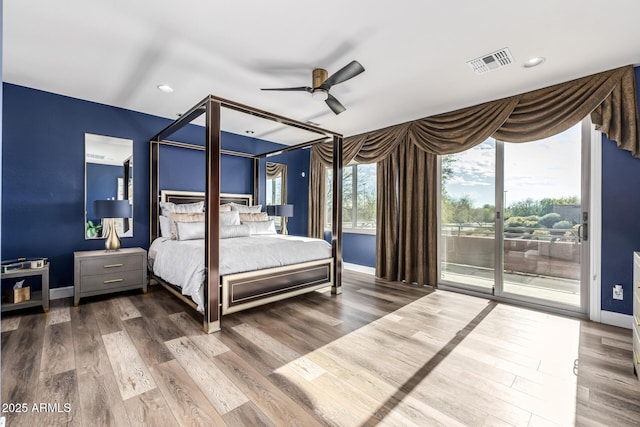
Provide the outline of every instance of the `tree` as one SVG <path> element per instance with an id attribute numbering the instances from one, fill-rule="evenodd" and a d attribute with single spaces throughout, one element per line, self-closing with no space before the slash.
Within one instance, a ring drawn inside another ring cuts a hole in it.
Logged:
<path id="1" fill-rule="evenodd" d="M 515 202 L 510 205 L 507 209 L 508 216 L 517 216 L 524 217 L 538 214 L 539 208 L 539 202 L 535 201 L 531 198 L 527 198 L 527 199 Z"/>

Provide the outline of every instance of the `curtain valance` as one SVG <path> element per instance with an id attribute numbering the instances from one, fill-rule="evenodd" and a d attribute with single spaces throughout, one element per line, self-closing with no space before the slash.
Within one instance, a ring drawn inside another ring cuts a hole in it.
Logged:
<path id="1" fill-rule="evenodd" d="M 434 224 L 437 217 L 435 155 L 452 154 L 467 150 L 491 137 L 507 142 L 526 142 L 546 138 L 568 129 L 590 114 L 594 124 L 621 148 L 630 151 L 634 157 L 640 158 L 640 122 L 638 115 L 636 86 L 633 66 L 626 66 L 539 90 L 401 124 L 344 139 L 344 165 L 355 159 L 358 163 L 378 163 L 378 174 L 389 174 L 393 176 L 378 177 L 377 242 L 377 275 L 393 280 L 406 280 L 423 284 L 437 285 L 437 255 L 434 249 L 438 231 Z M 311 237 L 322 237 L 324 222 L 324 170 L 332 161 L 331 144 L 321 144 L 313 147 L 311 152 L 309 230 Z M 406 241 L 415 231 L 419 231 L 421 240 L 428 245 Z M 402 171 L 409 166 L 420 174 L 410 178 L 410 171 Z M 412 186 L 408 179 L 418 180 L 421 187 Z M 413 198 L 421 199 L 415 204 Z"/>
<path id="2" fill-rule="evenodd" d="M 344 138 L 344 165 L 353 160 L 362 163 L 375 163 L 388 156 L 399 143 L 408 142 L 425 151 L 439 155 L 458 153 L 481 143 L 491 136 L 505 142 L 527 142 L 548 137 L 568 129 L 590 114 L 593 122 L 622 148 L 632 152 L 635 157 L 640 157 L 640 143 L 638 139 L 640 124 L 638 117 L 634 74 L 632 66 L 626 66 L 531 92 L 413 121 L 350 137 Z M 312 147 L 312 155 L 317 156 L 320 162 L 329 166 L 332 160 L 332 144 L 320 144 Z"/>

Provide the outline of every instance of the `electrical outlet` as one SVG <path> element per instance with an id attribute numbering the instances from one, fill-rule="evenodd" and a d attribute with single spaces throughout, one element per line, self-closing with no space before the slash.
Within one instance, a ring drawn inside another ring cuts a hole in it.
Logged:
<path id="1" fill-rule="evenodd" d="M 613 291 L 613 299 L 616 300 L 623 300 L 623 288 L 621 284 L 618 284 L 614 286 Z"/>

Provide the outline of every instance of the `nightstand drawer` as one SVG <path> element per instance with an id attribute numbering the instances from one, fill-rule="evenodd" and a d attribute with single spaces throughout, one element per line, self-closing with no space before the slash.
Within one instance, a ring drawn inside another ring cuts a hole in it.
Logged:
<path id="1" fill-rule="evenodd" d="M 82 292 L 89 292 L 99 290 L 106 290 L 121 287 L 138 285 L 142 287 L 143 276 L 140 270 L 126 271 L 107 273 L 109 274 L 94 275 L 83 277 L 80 287 Z"/>
<path id="2" fill-rule="evenodd" d="M 113 256 L 98 258 L 88 259 L 81 261 L 80 275 L 83 276 L 107 274 L 113 274 L 118 272 L 133 271 L 140 271 L 143 267 L 143 256 L 138 256 L 124 255 L 122 256 Z"/>
<path id="3" fill-rule="evenodd" d="M 115 252 L 107 252 L 103 250 L 85 251 L 74 252 L 74 306 L 78 305 L 81 298 L 141 288 L 146 294 L 147 288 L 147 255 L 146 250 L 139 248 L 123 248 Z"/>

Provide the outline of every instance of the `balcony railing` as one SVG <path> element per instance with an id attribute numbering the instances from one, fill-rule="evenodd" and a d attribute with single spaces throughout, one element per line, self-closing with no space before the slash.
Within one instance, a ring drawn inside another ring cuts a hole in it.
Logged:
<path id="1" fill-rule="evenodd" d="M 511 273 L 571 279 L 580 279 L 580 247 L 578 237 L 578 231 L 574 229 L 565 229 L 522 227 L 505 227 L 503 241 L 504 245 L 504 270 Z M 495 224 L 443 224 L 442 229 L 442 239 L 444 254 L 443 262 L 491 269 L 495 268 Z"/>

